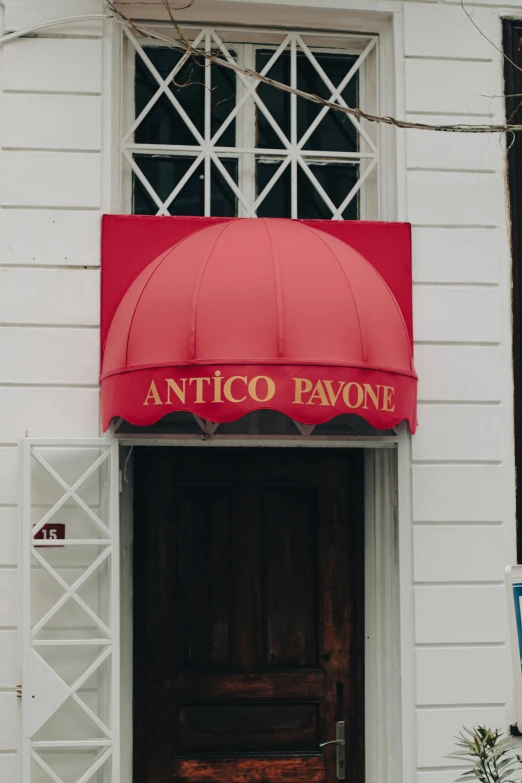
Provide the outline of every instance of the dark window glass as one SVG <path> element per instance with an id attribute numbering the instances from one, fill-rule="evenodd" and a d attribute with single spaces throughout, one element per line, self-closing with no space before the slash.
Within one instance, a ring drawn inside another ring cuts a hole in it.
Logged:
<path id="1" fill-rule="evenodd" d="M 163 93 L 135 130 L 135 143 L 161 145 L 199 146 L 198 138 L 180 114 L 184 111 L 198 134 L 204 135 L 206 89 L 204 85 L 206 68 L 211 68 L 212 89 L 210 93 L 211 117 L 211 135 L 215 134 L 235 107 L 237 78 L 233 71 L 192 58 L 185 63 L 175 75 L 168 88 L 180 104 L 181 113 Z M 175 156 L 158 150 L 159 154 L 135 153 L 135 161 L 163 203 L 194 163 L 194 152 Z M 355 127 L 347 116 L 329 110 L 304 145 L 304 149 L 332 153 L 357 151 L 358 143 Z M 307 160 L 307 164 L 334 204 L 339 207 L 357 181 L 360 167 L 351 162 Z M 167 209 L 171 215 L 205 215 L 205 168 L 202 161 Z M 333 214 L 299 165 L 297 171 L 298 217 L 304 219 L 330 219 Z M 291 169 L 288 165 L 256 211 L 259 217 L 289 217 L 291 213 Z M 237 215 L 237 198 L 217 166 L 212 162 L 210 169 L 211 183 L 210 215 L 230 217 Z M 279 128 L 290 139 L 290 95 L 261 83 L 258 91 Z M 332 92 L 305 54 L 297 52 L 297 87 L 329 99 Z M 158 92 L 159 86 L 143 61 L 136 55 L 135 103 L 137 117 Z M 316 60 L 336 89 L 355 61 L 356 57 L 339 54 L 315 53 Z M 162 78 L 167 78 L 182 58 L 182 53 L 167 47 L 147 47 L 145 51 Z M 261 111 L 256 108 L 257 148 L 284 149 L 284 145 Z M 301 139 L 321 110 L 320 106 L 304 99 L 297 99 L 297 136 Z M 134 212 L 138 214 L 157 214 L 158 207 L 138 178 L 133 177 Z M 282 160 L 272 160 L 267 156 L 256 161 L 256 195 L 260 194 L 282 164 Z M 268 75 L 281 82 L 290 83 L 290 52 L 285 52 L 277 58 Z M 233 119 L 217 141 L 218 146 L 234 147 L 236 143 L 236 123 Z M 349 106 L 357 105 L 358 82 L 356 74 L 341 94 Z M 234 183 L 238 183 L 238 158 L 219 158 Z M 261 49 L 256 51 L 256 70 L 262 70 L 273 55 L 273 50 Z M 358 219 L 358 196 L 341 215 L 345 219 Z"/>
<path id="2" fill-rule="evenodd" d="M 215 134 L 234 107 L 236 96 L 236 76 L 233 71 L 213 65 L 206 66 L 197 58 L 190 58 L 175 75 L 169 88 L 199 133 L 204 136 L 205 67 L 211 67 L 211 135 Z M 166 95 L 162 95 L 136 129 L 135 136 L 135 143 L 150 144 L 194 145 L 198 143 L 197 139 Z M 159 85 L 140 56 L 136 55 L 135 104 L 137 117 L 158 90 Z M 146 47 L 145 52 L 163 79 L 170 74 L 182 57 L 182 53 L 166 47 Z M 235 146 L 235 119 L 228 126 L 219 139 L 219 146 Z"/>
<path id="3" fill-rule="evenodd" d="M 342 203 L 357 181 L 358 177 L 358 166 L 350 164 L 327 163 L 309 163 L 309 168 L 333 203 L 337 207 Z M 299 166 L 298 173 L 298 219 L 330 219 L 333 214 L 305 172 Z M 354 220 L 358 218 L 358 200 L 356 196 L 346 208 L 342 215 L 343 219 L 350 219 Z"/>
<path id="4" fill-rule="evenodd" d="M 331 163 L 318 163 L 310 162 L 309 168 L 336 207 L 341 204 L 358 180 L 358 166 L 353 164 Z M 298 219 L 332 219 L 332 212 L 304 171 L 299 166 L 297 177 Z M 289 217 L 291 213 L 291 169 L 288 165 L 258 208 L 257 213 L 258 217 Z M 258 197 L 282 163 L 272 162 L 258 161 L 257 166 L 257 195 Z M 358 197 L 356 196 L 345 209 L 342 215 L 343 219 L 358 220 Z"/>
<path id="5" fill-rule="evenodd" d="M 237 198 L 227 182 L 217 167 L 212 162 L 211 167 L 211 212 L 212 216 L 221 217 L 235 217 L 237 214 Z M 222 164 L 229 175 L 237 186 L 238 181 L 238 163 L 237 159 L 232 159 L 220 159 Z"/>
<path id="6" fill-rule="evenodd" d="M 161 200 L 165 201 L 194 162 L 194 158 L 152 155 L 136 155 L 135 161 Z M 204 165 L 202 161 L 170 205 L 169 209 L 170 215 L 204 216 Z M 211 172 L 211 214 L 215 216 L 232 217 L 237 213 L 236 197 L 218 169 L 212 163 Z M 134 214 L 155 215 L 159 209 L 138 178 L 134 175 Z M 221 159 L 222 164 L 232 179 L 237 185 L 238 168 L 237 159 Z"/>
<path id="7" fill-rule="evenodd" d="M 352 152 L 357 150 L 357 139 L 355 127 L 348 116 L 329 110 L 305 144 L 303 149 L 310 149 Z M 259 95 L 285 135 L 290 139 L 290 94 L 261 83 L 258 88 Z M 305 53 L 298 52 L 297 57 L 297 88 L 329 100 L 332 93 Z M 339 85 L 357 58 L 338 54 L 314 54 L 315 58 L 335 88 Z M 306 100 L 297 98 L 297 136 L 300 140 L 322 109 L 320 105 Z M 284 148 L 283 144 L 262 111 L 257 109 L 258 147 L 263 148 Z M 290 52 L 281 54 L 266 75 L 275 80 L 290 85 Z M 358 80 L 357 73 L 351 79 L 341 95 L 349 106 L 357 106 Z M 273 54 L 271 50 L 259 50 L 256 55 L 256 68 L 259 72 L 266 66 Z"/>
<path id="8" fill-rule="evenodd" d="M 288 139 L 290 139 L 290 94 L 265 84 L 261 83 L 256 91 L 274 118 L 279 127 Z M 257 108 L 257 148 L 285 148 L 283 143 L 261 110 Z M 290 84 L 290 53 L 283 53 L 277 59 L 266 75 L 272 79 L 281 83 Z M 275 52 L 260 50 L 256 54 L 256 71 L 261 72 Z"/>
<path id="9" fill-rule="evenodd" d="M 263 200 L 258 208 L 257 213 L 257 217 L 289 217 L 291 213 L 291 169 L 289 164 Z M 259 161 L 256 166 L 257 186 L 256 197 L 260 195 L 273 176 L 282 164 L 282 161 Z"/>

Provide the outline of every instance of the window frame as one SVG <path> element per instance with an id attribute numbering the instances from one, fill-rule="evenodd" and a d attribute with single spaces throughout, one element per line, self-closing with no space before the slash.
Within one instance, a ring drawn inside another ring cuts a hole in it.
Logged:
<path id="1" fill-rule="evenodd" d="M 310 155 L 313 150 L 303 150 L 301 166 L 286 149 L 269 152 L 260 148 L 254 154 L 252 143 L 255 138 L 255 110 L 252 103 L 246 112 L 236 114 L 236 145 L 238 164 L 238 190 L 246 199 L 237 198 L 239 217 L 256 217 L 251 208 L 256 196 L 255 166 L 260 154 L 278 160 L 286 156 L 285 166 L 281 165 L 265 190 L 269 190 L 287 165 L 291 170 L 291 217 L 298 217 L 297 194 L 297 173 L 302 171 L 312 180 L 306 164 L 320 158 L 336 163 L 346 159 L 358 159 L 360 173 L 352 195 L 359 201 L 358 219 L 380 220 L 391 218 L 381 196 L 389 189 L 382 181 L 393 176 L 394 166 L 388 163 L 389 136 L 392 129 L 361 120 L 359 134 L 360 148 L 357 153 L 338 153 L 334 150 L 321 150 L 319 154 Z M 332 32 L 325 30 L 289 30 L 285 28 L 247 28 L 231 25 L 185 25 L 185 32 L 193 38 L 198 31 L 203 31 L 202 41 L 207 49 L 211 42 L 207 33 L 214 31 L 238 52 L 238 63 L 251 68 L 255 65 L 255 49 L 290 49 L 280 46 L 286 39 L 293 54 L 301 39 L 314 53 L 345 53 L 349 56 L 361 57 L 362 61 L 357 69 L 360 102 L 371 114 L 383 111 L 380 85 L 383 69 L 380 53 L 381 37 L 378 33 Z M 136 145 L 129 132 L 135 120 L 134 100 L 135 58 L 140 56 L 139 47 L 166 45 L 152 39 L 138 38 L 128 30 L 123 36 L 123 107 L 120 137 L 121 192 L 123 210 L 128 214 L 133 212 L 133 175 L 141 179 L 136 167 L 131 168 L 133 154 L 150 152 L 156 149 L 165 151 L 166 145 Z M 192 148 L 187 145 L 185 153 L 204 160 L 205 181 L 209 181 L 211 158 L 200 145 Z M 205 187 L 205 214 L 210 216 L 210 187 Z M 232 156 L 217 144 L 217 158 Z M 341 219 L 347 204 L 332 214 L 332 219 Z M 168 25 L 154 25 L 154 29 L 164 34 L 170 29 Z M 158 208 L 158 215 L 169 215 L 167 199 L 167 208 Z M 312 181 L 313 186 L 325 203 L 318 184 Z M 171 149 L 167 154 L 183 155 L 182 149 L 175 152 Z M 350 45 L 334 46 L 334 41 Z M 294 113 L 297 99 L 292 97 Z"/>

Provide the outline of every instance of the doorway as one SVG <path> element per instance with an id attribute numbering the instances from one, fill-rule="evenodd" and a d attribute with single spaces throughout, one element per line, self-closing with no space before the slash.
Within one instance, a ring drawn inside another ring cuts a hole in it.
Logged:
<path id="1" fill-rule="evenodd" d="M 181 781 L 193 783 L 287 783 L 334 783 L 340 775 L 355 783 L 364 782 L 364 537 L 363 454 L 361 450 L 281 449 L 189 449 L 138 447 L 135 455 L 134 604 L 134 783 Z M 320 748 L 320 744 L 335 739 L 343 723 L 347 742 L 342 755 L 335 744 Z"/>

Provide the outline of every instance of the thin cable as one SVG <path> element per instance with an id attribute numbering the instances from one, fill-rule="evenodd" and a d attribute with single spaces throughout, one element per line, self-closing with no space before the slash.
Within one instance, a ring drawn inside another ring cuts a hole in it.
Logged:
<path id="1" fill-rule="evenodd" d="M 477 134 L 514 133 L 522 131 L 522 124 L 488 124 L 472 125 L 464 124 L 434 125 L 404 121 L 391 116 L 384 116 L 371 114 L 359 108 L 343 106 L 325 99 L 315 94 L 306 92 L 262 75 L 256 71 L 239 65 L 193 45 L 182 36 L 182 40 L 175 40 L 159 33 L 153 29 L 135 22 L 114 6 L 110 0 L 105 0 L 114 11 L 122 25 L 149 38 L 163 42 L 172 48 L 187 52 L 192 56 L 196 56 L 204 58 L 211 63 L 248 76 L 259 82 L 262 82 L 279 90 L 321 105 L 340 113 L 350 115 L 369 122 L 389 125 L 403 129 L 427 130 L 450 133 L 472 133 Z M 176 22 L 175 29 L 180 28 Z"/>
<path id="2" fill-rule="evenodd" d="M 173 48 L 185 51 L 192 55 L 198 55 L 217 65 L 248 76 L 275 88 L 329 108 L 334 111 L 356 117 L 370 122 L 391 125 L 398 128 L 405 129 L 428 130 L 442 132 L 490 134 L 497 133 L 522 132 L 522 125 L 508 123 L 495 125 L 491 124 L 471 125 L 464 124 L 444 125 L 434 125 L 404 121 L 393 117 L 370 114 L 359 108 L 345 107 L 324 99 L 317 95 L 300 90 L 262 75 L 252 69 L 242 67 L 196 47 L 185 40 L 175 41 L 158 33 L 150 28 L 137 24 L 115 7 L 111 0 L 104 0 L 112 14 L 96 14 L 67 17 L 51 20 L 20 30 L 12 32 L 0 37 L 0 45 L 48 28 L 81 21 L 100 20 L 114 20 L 149 37 L 163 42 Z"/>
<path id="3" fill-rule="evenodd" d="M 37 24 L 25 29 L 12 32 L 0 37 L 0 44 L 6 43 L 12 40 L 29 35 L 34 32 L 51 27 L 67 24 L 73 22 L 95 20 L 107 20 L 114 19 L 114 17 L 106 14 L 93 14 L 89 15 L 84 15 L 61 18 Z"/>

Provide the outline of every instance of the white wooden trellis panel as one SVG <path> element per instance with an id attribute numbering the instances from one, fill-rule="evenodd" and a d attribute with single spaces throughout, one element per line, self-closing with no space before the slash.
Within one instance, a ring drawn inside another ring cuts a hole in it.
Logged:
<path id="1" fill-rule="evenodd" d="M 256 90 L 261 82 L 247 73 L 236 71 L 239 89 L 237 103 L 212 137 L 210 130 L 212 76 L 210 67 L 205 69 L 204 131 L 201 135 L 168 85 L 189 58 L 184 55 L 166 79 L 162 78 L 144 50 L 145 42 L 140 42 L 129 28 L 123 28 L 129 43 L 157 83 L 157 91 L 132 123 L 122 138 L 122 154 L 130 169 L 154 202 L 158 215 L 169 216 L 169 207 L 193 176 L 197 176 L 201 161 L 204 166 L 204 215 L 211 216 L 211 165 L 215 166 L 237 199 L 240 215 L 247 217 L 256 217 L 258 208 L 289 166 L 291 175 L 290 210 L 292 218 L 298 217 L 298 170 L 302 171 L 330 211 L 332 220 L 342 220 L 344 211 L 378 166 L 379 152 L 376 145 L 365 129 L 364 124 L 352 115 L 346 115 L 347 121 L 352 123 L 364 148 L 354 152 L 305 149 L 305 144 L 330 109 L 325 106 L 301 138 L 297 137 L 297 96 L 290 95 L 290 138 L 287 137 Z M 283 39 L 275 47 L 273 55 L 260 73 L 265 76 L 283 52 L 290 52 L 290 87 L 297 87 L 298 52 L 304 54 L 330 93 L 330 101 L 346 107 L 342 92 L 349 82 L 362 71 L 369 56 L 377 51 L 378 37 L 370 35 L 361 37 L 366 42 L 353 64 L 348 66 L 340 85 L 334 86 L 314 55 L 313 47 L 305 42 L 313 34 L 294 31 L 287 33 L 279 33 Z M 160 98 L 167 98 L 178 113 L 180 122 L 185 123 L 197 142 L 192 145 L 148 144 L 134 143 L 134 132 Z M 163 202 L 133 157 L 138 154 L 193 155 L 193 162 Z M 247 126 L 253 125 L 245 116 L 258 109 L 282 143 L 281 149 L 256 148 L 254 138 L 250 145 L 238 144 L 232 147 L 221 146 L 218 140 L 233 120 Z M 334 163 L 360 163 L 358 182 L 347 192 L 340 205 L 334 204 L 309 165 L 319 161 Z M 267 158 L 280 164 L 258 197 L 252 194 L 252 173 L 235 183 L 221 161 L 229 157 L 240 159 L 255 156 Z M 217 50 L 223 59 L 234 65 L 245 66 L 245 50 L 252 48 L 243 44 L 232 44 L 237 53 L 234 57 L 224 42 L 223 30 L 206 27 L 199 30 L 193 39 L 194 46 L 206 51 Z M 342 36 L 330 35 L 333 49 L 342 54 Z"/>
<path id="2" fill-rule="evenodd" d="M 23 666 L 22 695 L 23 717 L 22 761 L 24 783 L 120 783 L 120 642 L 119 496 L 118 443 L 104 439 L 48 441 L 25 439 L 22 443 L 22 574 L 23 618 L 22 622 Z M 65 523 L 65 540 L 38 540 L 34 538 L 45 524 Z"/>

